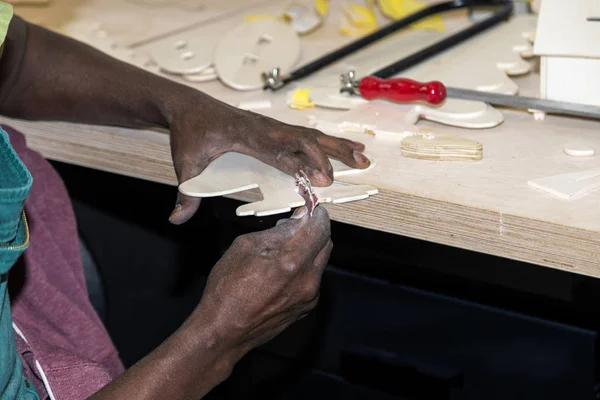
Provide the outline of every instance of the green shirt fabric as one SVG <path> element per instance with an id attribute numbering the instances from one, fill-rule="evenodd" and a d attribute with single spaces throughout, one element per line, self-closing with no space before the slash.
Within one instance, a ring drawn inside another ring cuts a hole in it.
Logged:
<path id="1" fill-rule="evenodd" d="M 23 400 L 40 400 L 32 384 L 24 378 L 22 365 L 16 350 L 7 285 L 9 270 L 29 245 L 29 233 L 23 206 L 32 184 L 32 177 L 16 154 L 9 141 L 9 137 L 4 130 L 0 129 L 0 398 L 10 400 L 16 399 Z M 11 5 L 0 1 L 0 46 L 4 43 L 10 22 L 13 16 L 13 9 Z"/>

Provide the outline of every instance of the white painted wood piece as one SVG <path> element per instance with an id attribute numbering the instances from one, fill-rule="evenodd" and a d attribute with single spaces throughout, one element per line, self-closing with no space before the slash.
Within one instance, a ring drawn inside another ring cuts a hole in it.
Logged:
<path id="1" fill-rule="evenodd" d="M 160 66 L 163 71 L 174 74 L 182 74 L 184 79 L 191 82 L 204 82 L 217 79 L 214 69 L 209 76 L 208 71 L 213 62 L 215 50 L 219 40 L 237 27 L 243 20 L 244 14 L 261 11 L 272 14 L 281 13 L 282 4 L 277 3 L 259 7 L 253 7 L 246 11 L 247 7 L 241 7 L 234 17 L 223 19 L 218 18 L 194 25 L 186 29 L 181 28 L 168 35 L 163 35 L 136 47 L 137 51 L 148 53 L 153 60 Z"/>
<path id="2" fill-rule="evenodd" d="M 393 124 L 398 118 L 398 113 L 404 113 L 408 116 L 407 123 L 416 124 L 421 118 L 447 125 L 473 129 L 492 128 L 503 122 L 502 113 L 489 105 L 482 102 L 457 99 L 447 99 L 441 106 L 431 107 L 422 103 L 415 103 L 399 104 L 378 100 L 375 106 L 366 106 L 370 102 L 358 96 L 341 94 L 338 90 L 331 88 L 317 88 L 310 91 L 310 100 L 319 107 L 342 110 L 362 108 L 352 115 L 352 121 L 357 121 L 362 118 L 375 119 L 385 118 L 394 120 Z M 293 96 L 293 91 L 289 91 L 287 99 L 289 105 Z M 368 115 L 360 115 L 366 112 Z M 389 103 L 390 107 L 384 106 Z M 376 124 L 373 120 L 371 125 Z"/>
<path id="3" fill-rule="evenodd" d="M 211 67 L 208 67 L 198 73 L 194 74 L 186 74 L 182 75 L 182 78 L 190 82 L 204 82 L 213 81 L 218 79 L 215 69 Z"/>
<path id="4" fill-rule="evenodd" d="M 347 110 L 355 107 L 359 105 L 368 103 L 368 101 L 359 96 L 349 95 L 340 93 L 339 89 L 327 87 L 317 87 L 309 89 L 310 93 L 309 95 L 310 99 L 316 106 L 339 110 Z M 286 100 L 288 105 L 292 104 L 292 102 L 296 89 L 288 91 Z"/>
<path id="5" fill-rule="evenodd" d="M 441 108 L 434 108 L 418 105 L 393 103 L 381 100 L 374 100 L 356 107 L 329 120 L 309 118 L 309 123 L 317 129 L 331 133 L 341 135 L 349 132 L 370 134 L 382 139 L 400 140 L 404 137 L 414 134 L 421 129 L 416 125 L 420 119 L 424 119 L 448 125 L 474 129 L 490 128 L 499 125 L 503 120 L 503 115 L 497 110 L 484 103 L 456 99 L 448 100 Z"/>
<path id="6" fill-rule="evenodd" d="M 272 102 L 268 99 L 259 99 L 255 100 L 243 101 L 238 104 L 238 108 L 246 110 L 255 110 L 268 109 L 272 108 Z"/>
<path id="7" fill-rule="evenodd" d="M 595 149 L 587 144 L 578 142 L 573 142 L 566 144 L 563 150 L 565 154 L 574 157 L 590 157 L 595 155 Z"/>
<path id="8" fill-rule="evenodd" d="M 242 205 L 236 211 L 237 216 L 264 216 L 288 212 L 293 208 L 304 205 L 304 200 L 298 193 L 294 178 L 252 157 L 238 153 L 230 152 L 223 155 L 209 165 L 200 175 L 182 183 L 179 187 L 179 191 L 186 195 L 194 197 L 211 197 L 222 196 L 257 188 L 261 191 L 263 200 Z M 346 185 L 335 183 L 328 187 L 313 187 L 321 203 L 342 203 L 364 199 L 378 193 L 377 189 L 370 185 Z M 335 160 L 331 160 L 335 177 L 351 174 L 363 173 L 374 167 L 376 163 L 372 160 L 371 165 L 367 170 L 359 170 L 353 169 Z"/>
<path id="9" fill-rule="evenodd" d="M 540 94 L 542 98 L 554 100 L 594 105 L 600 105 L 600 47 L 597 39 L 600 35 L 600 21 L 589 20 L 590 4 L 589 0 L 574 0 L 567 2 L 559 0 L 544 0 L 541 6 L 534 48 L 534 53 L 541 57 L 540 70 Z"/>
<path id="10" fill-rule="evenodd" d="M 321 26 L 323 19 L 316 11 L 303 4 L 292 4 L 283 11 L 283 16 L 289 20 L 294 30 L 300 35 L 305 35 L 311 33 Z"/>
<path id="11" fill-rule="evenodd" d="M 186 74 L 199 74 L 211 66 L 213 60 L 213 56 L 215 48 L 215 40 L 207 40 L 207 37 L 190 36 L 185 39 L 182 37 L 177 37 L 170 40 L 165 40 L 155 43 L 150 49 L 149 53 L 154 62 L 158 64 L 161 69 L 168 73 L 188 75 Z"/>
<path id="12" fill-rule="evenodd" d="M 529 181 L 528 185 L 532 187 L 563 199 L 570 200 L 579 198 L 599 188 L 600 188 L 600 168 L 596 168 L 579 172 L 562 174 Z"/>
<path id="13" fill-rule="evenodd" d="M 483 145 L 477 141 L 462 137 L 451 135 L 432 132 L 425 132 L 419 135 L 414 135 L 404 138 L 401 142 L 401 154 L 405 157 L 425 160 L 446 161 L 477 161 L 482 159 L 483 155 Z"/>
<path id="14" fill-rule="evenodd" d="M 600 21 L 600 1 L 596 0 L 587 0 L 587 8 L 588 6 L 587 15 L 587 19 L 591 21 Z"/>
<path id="15" fill-rule="evenodd" d="M 265 19 L 259 19 L 243 23 L 229 33 L 219 41 L 214 57 L 214 66 L 221 81 L 232 88 L 239 90 L 254 90 L 261 89 L 264 85 L 262 74 L 270 71 L 278 66 L 283 74 L 289 72 L 299 59 L 300 53 L 300 41 L 295 31 L 290 25 L 280 21 Z"/>

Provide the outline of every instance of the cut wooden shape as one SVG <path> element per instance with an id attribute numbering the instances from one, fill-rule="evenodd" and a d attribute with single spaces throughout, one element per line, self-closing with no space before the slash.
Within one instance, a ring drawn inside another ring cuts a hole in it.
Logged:
<path id="1" fill-rule="evenodd" d="M 600 2 L 596 0 L 573 0 L 567 3 L 560 0 L 544 0 L 541 6 L 534 50 L 535 54 L 540 56 L 540 94 L 542 98 L 561 101 L 593 105 L 600 105 L 600 49 L 595 38 L 600 37 L 600 22 L 589 17 L 596 12 L 595 8 L 600 8 Z"/>
<path id="2" fill-rule="evenodd" d="M 312 32 L 321 26 L 323 19 L 316 11 L 311 9 L 304 5 L 298 4 L 292 4 L 283 13 L 284 17 L 289 20 L 294 30 L 300 35 L 304 35 Z"/>
<path id="3" fill-rule="evenodd" d="M 529 186 L 561 198 L 569 200 L 578 198 L 590 192 L 600 188 L 600 168 L 596 168 L 584 171 L 557 175 L 534 180 L 528 182 Z"/>
<path id="4" fill-rule="evenodd" d="M 186 74 L 182 75 L 183 79 L 192 82 L 206 82 L 215 80 L 219 79 L 213 67 L 209 67 L 196 74 Z"/>
<path id="5" fill-rule="evenodd" d="M 252 189 L 259 188 L 263 197 L 263 201 L 247 204 L 239 207 L 235 213 L 239 216 L 253 215 L 262 216 L 288 212 L 292 208 L 304 205 L 304 201 L 297 191 L 294 178 L 252 157 L 238 153 L 230 152 L 223 155 L 209 165 L 200 175 L 182 183 L 179 187 L 179 191 L 186 195 L 194 197 L 212 197 L 228 195 Z M 321 203 L 339 203 L 363 199 L 378 193 L 375 187 L 368 185 L 347 186 L 334 183 L 332 186 L 323 188 L 313 187 Z M 351 168 L 336 160 L 331 160 L 334 171 L 334 177 L 365 172 L 375 167 L 376 163 L 372 160 L 369 168 L 365 170 L 359 170 Z"/>
<path id="6" fill-rule="evenodd" d="M 566 154 L 573 157 L 590 157 L 595 155 L 595 149 L 583 143 L 575 142 L 566 144 L 563 150 Z"/>
<path id="7" fill-rule="evenodd" d="M 209 67 L 213 62 L 213 57 L 215 46 L 215 42 L 213 38 L 208 37 L 188 36 L 185 40 L 181 34 L 171 40 L 165 40 L 155 43 L 149 50 L 149 54 L 152 59 L 160 68 L 166 72 L 176 74 L 196 74 L 200 73 Z"/>
<path id="8" fill-rule="evenodd" d="M 594 39 L 600 36 L 600 25 L 595 21 L 588 21 L 590 0 L 572 0 L 566 3 L 561 0 L 544 0 L 541 5 L 534 49 L 535 55 L 547 56 L 578 57 L 600 59 L 600 47 Z"/>
<path id="9" fill-rule="evenodd" d="M 401 143 L 401 153 L 404 157 L 428 160 L 451 161 L 474 161 L 481 160 L 483 155 L 483 145 L 476 141 L 462 137 L 445 134 L 427 132 L 417 135 L 409 136 L 403 139 Z"/>
<path id="10" fill-rule="evenodd" d="M 441 106 L 429 106 L 422 103 L 394 103 L 381 100 L 371 101 L 376 106 L 366 106 L 371 102 L 359 96 L 339 93 L 339 89 L 329 88 L 314 88 L 309 90 L 309 96 L 314 105 L 319 107 L 343 110 L 361 108 L 355 115 L 362 114 L 371 121 L 367 124 L 374 125 L 382 112 L 381 117 L 397 119 L 397 113 L 402 112 L 406 113 L 409 122 L 413 124 L 417 123 L 419 119 L 423 119 L 447 125 L 473 129 L 491 128 L 497 126 L 503 122 L 504 118 L 501 112 L 484 102 L 455 99 L 447 99 Z M 290 91 L 287 100 L 290 105 L 294 92 Z"/>
<path id="11" fill-rule="evenodd" d="M 600 21 L 600 1 L 598 0 L 587 0 L 587 8 L 588 6 L 587 15 L 587 20 L 592 21 Z"/>
<path id="12" fill-rule="evenodd" d="M 238 104 L 238 108 L 246 110 L 251 110 L 268 109 L 272 108 L 272 102 L 268 99 L 259 99 L 257 100 L 243 101 Z"/>
<path id="13" fill-rule="evenodd" d="M 432 107 L 421 105 L 417 106 L 413 111 L 414 114 L 418 113 L 419 118 L 447 125 L 472 129 L 480 129 L 491 128 L 500 125 L 504 120 L 503 114 L 498 110 L 486 103 L 475 101 L 456 99 L 447 99 L 441 107 Z"/>
<path id="14" fill-rule="evenodd" d="M 280 68 L 283 74 L 288 73 L 297 62 L 300 55 L 300 44 L 298 36 L 291 26 L 281 21 L 262 19 L 243 23 L 220 40 L 217 46 L 214 58 L 214 66 L 221 81 L 232 88 L 240 90 L 254 90 L 261 89 L 264 85 L 263 73 L 267 73 L 276 67 Z"/>
<path id="15" fill-rule="evenodd" d="M 484 103 L 450 99 L 440 108 L 433 108 L 422 105 L 401 104 L 378 100 L 374 100 L 358 106 L 329 120 L 312 120 L 311 124 L 318 129 L 333 133 L 342 134 L 346 132 L 363 133 L 373 135 L 377 137 L 397 140 L 420 130 L 416 125 L 420 119 L 425 119 L 448 125 L 465 128 L 478 129 L 488 128 L 496 126 L 503 122 L 503 115 L 497 110 Z"/>
<path id="16" fill-rule="evenodd" d="M 342 110 L 347 110 L 355 107 L 359 105 L 368 103 L 368 101 L 359 96 L 356 96 L 340 93 L 339 89 L 331 88 L 310 88 L 309 91 L 309 99 L 318 107 Z M 290 91 L 288 94 L 288 103 L 289 105 L 292 101 L 295 91 Z"/>

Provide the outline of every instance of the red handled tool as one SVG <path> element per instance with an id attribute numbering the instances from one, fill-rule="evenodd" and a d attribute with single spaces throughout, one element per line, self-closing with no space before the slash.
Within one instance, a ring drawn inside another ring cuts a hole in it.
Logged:
<path id="1" fill-rule="evenodd" d="M 359 80 L 355 79 L 355 71 L 351 71 L 341 76 L 342 84 L 341 92 L 356 94 L 368 100 L 380 98 L 395 102 L 405 103 L 422 101 L 434 105 L 439 104 L 445 100 L 446 96 L 446 88 L 443 83 L 436 81 L 426 82 L 424 83 L 404 78 L 383 79 L 372 76 L 365 77 Z"/>

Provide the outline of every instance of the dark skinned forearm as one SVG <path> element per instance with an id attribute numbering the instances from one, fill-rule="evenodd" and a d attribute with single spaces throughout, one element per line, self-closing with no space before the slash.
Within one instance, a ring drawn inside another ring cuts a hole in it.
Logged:
<path id="1" fill-rule="evenodd" d="M 15 18 L 11 23 L 0 62 L 0 114 L 16 118 L 34 120 L 57 120 L 81 123 L 123 126 L 135 128 L 150 127 L 170 128 L 171 122 L 183 107 L 182 102 L 194 102 L 194 106 L 201 108 L 208 97 L 197 91 L 151 74 L 114 59 L 86 45 Z M 219 330 L 211 320 L 196 316 L 146 357 L 92 397 L 93 400 L 112 399 L 172 399 L 176 400 L 199 399 L 228 377 L 238 357 L 233 347 L 219 340 Z"/>
<path id="2" fill-rule="evenodd" d="M 115 59 L 89 46 L 15 17 L 10 25 L 0 65 L 0 113 L 10 117 L 32 120 L 57 120 L 81 123 L 122 126 L 135 128 L 152 127 L 168 128 L 177 111 L 190 102 L 194 102 L 201 108 L 203 99 L 208 97 L 193 89 L 160 77 Z"/>
<path id="3" fill-rule="evenodd" d="M 234 365 L 243 354 L 226 345 L 215 324 L 209 321 L 190 318 L 183 326 L 151 353 L 128 370 L 122 375 L 88 399 L 93 400 L 160 400 L 164 399 L 181 400 L 199 400 L 229 376 Z"/>

